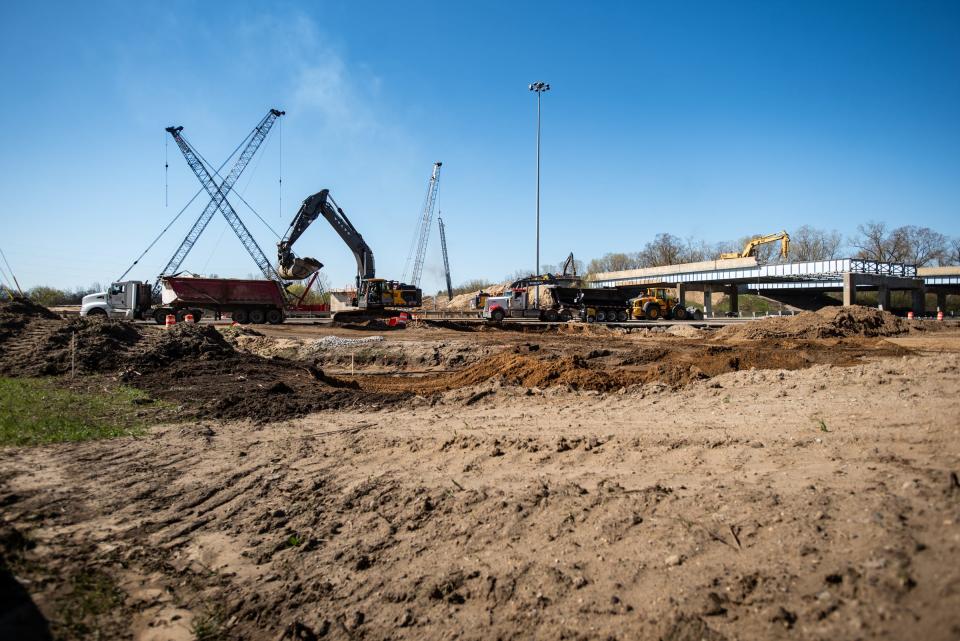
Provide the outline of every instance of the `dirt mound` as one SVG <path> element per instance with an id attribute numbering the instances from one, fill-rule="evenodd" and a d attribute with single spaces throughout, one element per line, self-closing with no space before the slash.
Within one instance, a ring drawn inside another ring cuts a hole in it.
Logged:
<path id="1" fill-rule="evenodd" d="M 227 419 L 248 419 L 257 424 L 275 422 L 319 411 L 358 408 L 376 408 L 408 398 L 409 393 L 372 394 L 358 390 L 355 383 L 347 383 L 325 375 L 320 370 L 281 359 L 267 359 L 248 354 L 234 353 L 224 358 L 209 358 L 210 352 L 204 352 L 198 358 L 177 360 L 162 368 L 127 374 L 127 383 L 149 392 L 155 398 L 180 405 L 183 417 Z"/>
<path id="2" fill-rule="evenodd" d="M 487 359 L 468 369 L 450 378 L 450 383 L 455 387 L 474 385 L 493 378 L 502 377 L 505 383 L 518 386 L 544 388 L 555 386 L 568 386 L 574 389 L 605 390 L 620 387 L 630 382 L 619 373 L 602 371 L 590 368 L 584 358 L 577 356 L 565 356 L 546 359 L 522 354 L 505 353 Z"/>
<path id="3" fill-rule="evenodd" d="M 27 308 L 37 318 L 21 327 L 0 352 L 0 374 L 19 376 L 43 376 L 69 374 L 74 368 L 79 375 L 96 374 L 115 377 L 124 383 L 146 391 L 153 397 L 177 405 L 183 418 L 248 419 L 260 423 L 282 420 L 321 410 L 376 406 L 406 398 L 406 392 L 374 396 L 358 390 L 356 384 L 339 381 L 314 368 L 279 358 L 267 358 L 237 351 L 214 326 L 183 323 L 167 330 L 139 326 L 129 322 L 76 317 L 69 321 Z"/>
<path id="4" fill-rule="evenodd" d="M 17 297 L 9 300 L 0 301 L 0 345 L 10 338 L 19 334 L 26 325 L 37 319 L 55 320 L 60 318 L 57 314 L 42 306 L 35 303 L 29 299 Z"/>
<path id="5" fill-rule="evenodd" d="M 365 407 L 407 396 L 400 393 L 381 399 L 359 391 L 356 385 L 325 376 L 321 370 L 282 358 L 268 358 L 237 351 L 215 327 L 206 325 L 180 324 L 151 341 L 147 347 L 130 360 L 122 376 L 128 383 L 146 391 L 156 398 L 183 405 L 183 415 L 199 418 L 249 419 L 256 423 L 269 423 L 323 410 Z"/>
<path id="6" fill-rule="evenodd" d="M 237 353 L 215 326 L 181 323 L 163 332 L 158 340 L 153 341 L 149 347 L 134 358 L 131 364 L 139 367 L 150 366 L 159 367 L 183 360 L 190 362 L 228 359 Z"/>
<path id="7" fill-rule="evenodd" d="M 473 291 L 461 294 L 455 296 L 446 303 L 446 309 L 466 310 L 473 309 L 473 305 L 476 297 L 481 290 Z M 482 290 L 492 296 L 498 296 L 502 295 L 508 284 L 499 284 L 486 287 Z"/>
<path id="8" fill-rule="evenodd" d="M 897 335 L 909 331 L 907 324 L 901 319 L 888 312 L 869 307 L 854 306 L 850 307 L 828 307 L 815 312 L 804 312 L 795 316 L 771 317 L 761 320 L 740 325 L 725 327 L 716 333 L 717 338 L 739 340 L 758 340 L 784 338 L 801 338 L 805 339 L 859 337 L 873 337 Z"/>
<path id="9" fill-rule="evenodd" d="M 41 316 L 42 322 L 34 322 L 9 341 L 0 359 L 0 372 L 11 375 L 28 376 L 56 375 L 71 372 L 74 367 L 77 373 L 90 373 L 113 369 L 122 365 L 127 359 L 132 347 L 141 340 L 141 332 L 128 322 L 76 317 L 66 322 L 58 317 L 54 321 L 48 316 Z"/>

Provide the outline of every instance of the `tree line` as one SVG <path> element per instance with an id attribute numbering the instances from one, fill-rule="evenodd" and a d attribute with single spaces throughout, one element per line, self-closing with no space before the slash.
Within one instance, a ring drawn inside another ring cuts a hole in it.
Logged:
<path id="1" fill-rule="evenodd" d="M 869 222 L 858 226 L 857 233 L 845 239 L 838 231 L 820 229 L 807 225 L 801 226 L 790 233 L 789 261 L 815 261 L 850 257 L 885 262 L 907 263 L 919 266 L 960 265 L 960 238 L 951 238 L 930 228 L 912 225 L 890 228 L 884 223 Z M 586 266 L 585 274 L 626 270 L 716 259 L 721 253 L 741 250 L 752 237 L 745 237 L 738 240 L 712 244 L 701 240 L 683 239 L 668 233 L 660 233 L 636 252 L 613 252 L 591 260 Z M 780 260 L 778 243 L 757 246 L 755 253 L 759 263 L 766 264 Z"/>

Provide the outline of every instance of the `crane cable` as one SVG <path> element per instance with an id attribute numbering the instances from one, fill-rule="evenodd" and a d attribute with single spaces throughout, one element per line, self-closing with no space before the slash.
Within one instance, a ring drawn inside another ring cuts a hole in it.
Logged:
<path id="1" fill-rule="evenodd" d="M 283 215 L 282 196 L 282 131 L 283 125 L 281 120 L 278 126 L 278 139 L 279 149 L 278 153 L 279 167 L 278 174 L 279 176 L 278 181 L 279 185 L 278 189 L 279 195 L 279 204 L 278 219 L 282 219 Z"/>
<path id="2" fill-rule="evenodd" d="M 153 247 L 179 218 L 193 202 L 205 190 L 202 186 L 186 204 L 163 229 L 158 235 L 115 282 L 122 281 L 125 277 Z M 221 170 L 247 141 L 252 136 L 254 132 L 250 132 L 231 153 L 220 166 Z M 219 169 L 216 174 L 219 175 Z"/>
<path id="3" fill-rule="evenodd" d="M 281 237 L 267 222 L 243 197 L 239 192 L 233 190 L 233 192 L 277 238 L 280 239 Z M 201 161 L 203 163 L 212 169 L 212 164 L 208 162 L 202 154 L 191 146 L 194 152 Z M 213 170 L 215 175 L 223 179 L 218 170 Z M 225 195 L 223 200 L 226 200 Z"/>
<path id="4" fill-rule="evenodd" d="M 168 136 L 164 135 L 164 181 L 165 203 L 164 207 L 167 208 L 169 204 L 168 182 L 169 166 L 168 158 L 169 138 Z"/>
<path id="5" fill-rule="evenodd" d="M 5 264 L 10 276 L 12 277 L 13 282 L 21 296 L 23 296 L 23 292 L 16 278 L 15 274 L 6 257 L 1 248 L 0 251 L 0 256 Z"/>

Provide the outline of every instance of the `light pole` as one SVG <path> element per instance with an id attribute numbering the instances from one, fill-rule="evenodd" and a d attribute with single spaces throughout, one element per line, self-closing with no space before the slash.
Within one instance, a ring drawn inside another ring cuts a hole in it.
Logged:
<path id="1" fill-rule="evenodd" d="M 537 166 L 536 211 L 536 262 L 534 275 L 539 275 L 540 269 L 539 255 L 540 249 L 540 172 L 541 140 L 541 99 L 542 93 L 550 90 L 550 85 L 541 81 L 537 81 L 529 85 L 529 89 L 537 94 Z M 540 299 L 539 296 L 539 285 L 537 285 L 535 291 L 536 291 L 535 304 L 539 308 Z"/>

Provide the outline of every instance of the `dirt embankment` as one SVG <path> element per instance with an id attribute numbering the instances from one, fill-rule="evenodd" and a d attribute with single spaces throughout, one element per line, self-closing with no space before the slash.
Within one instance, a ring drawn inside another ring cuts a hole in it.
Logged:
<path id="1" fill-rule="evenodd" d="M 22 305 L 3 304 L 0 310 L 6 329 L 0 354 L 0 376 L 40 376 L 68 374 L 106 376 L 148 392 L 152 397 L 179 405 L 184 418 L 250 419 L 260 423 L 280 420 L 328 409 L 376 407 L 402 399 L 407 394 L 389 395 L 373 394 L 360 390 L 357 385 L 325 375 L 321 370 L 306 363 L 277 358 L 267 358 L 237 350 L 211 325 L 180 324 L 169 330 L 136 325 L 129 322 L 78 317 L 68 320 Z"/>
<path id="2" fill-rule="evenodd" d="M 245 328 L 220 331 L 209 325 L 180 324 L 169 330 L 123 322 L 85 318 L 61 319 L 38 307 L 0 307 L 0 318 L 6 319 L 0 374 L 20 376 L 60 375 L 69 373 L 107 375 L 182 407 L 183 416 L 275 421 L 327 409 L 390 406 L 414 395 L 432 397 L 452 390 L 478 388 L 496 385 L 608 392 L 658 382 L 676 388 L 720 374 L 747 369 L 800 369 L 819 364 L 850 365 L 868 357 L 907 353 L 906 349 L 873 338 L 907 331 L 901 319 L 868 308 L 832 309 L 817 313 L 760 321 L 721 330 L 721 341 L 664 337 L 654 345 L 631 339 L 624 332 L 584 325 L 564 326 L 536 337 L 537 344 L 521 334 L 503 342 L 491 336 L 493 329 L 449 343 L 431 338 L 436 330 L 423 329 L 424 341 L 388 341 L 377 335 L 351 339 L 333 336 L 312 340 L 270 338 Z"/>
<path id="3" fill-rule="evenodd" d="M 883 337 L 907 333 L 910 328 L 904 320 L 888 312 L 861 306 L 851 307 L 827 307 L 814 312 L 803 312 L 794 316 L 771 317 L 745 324 L 726 327 L 717 332 L 717 338 L 737 340 L 757 340 L 791 338 L 815 339 L 857 337 Z"/>

